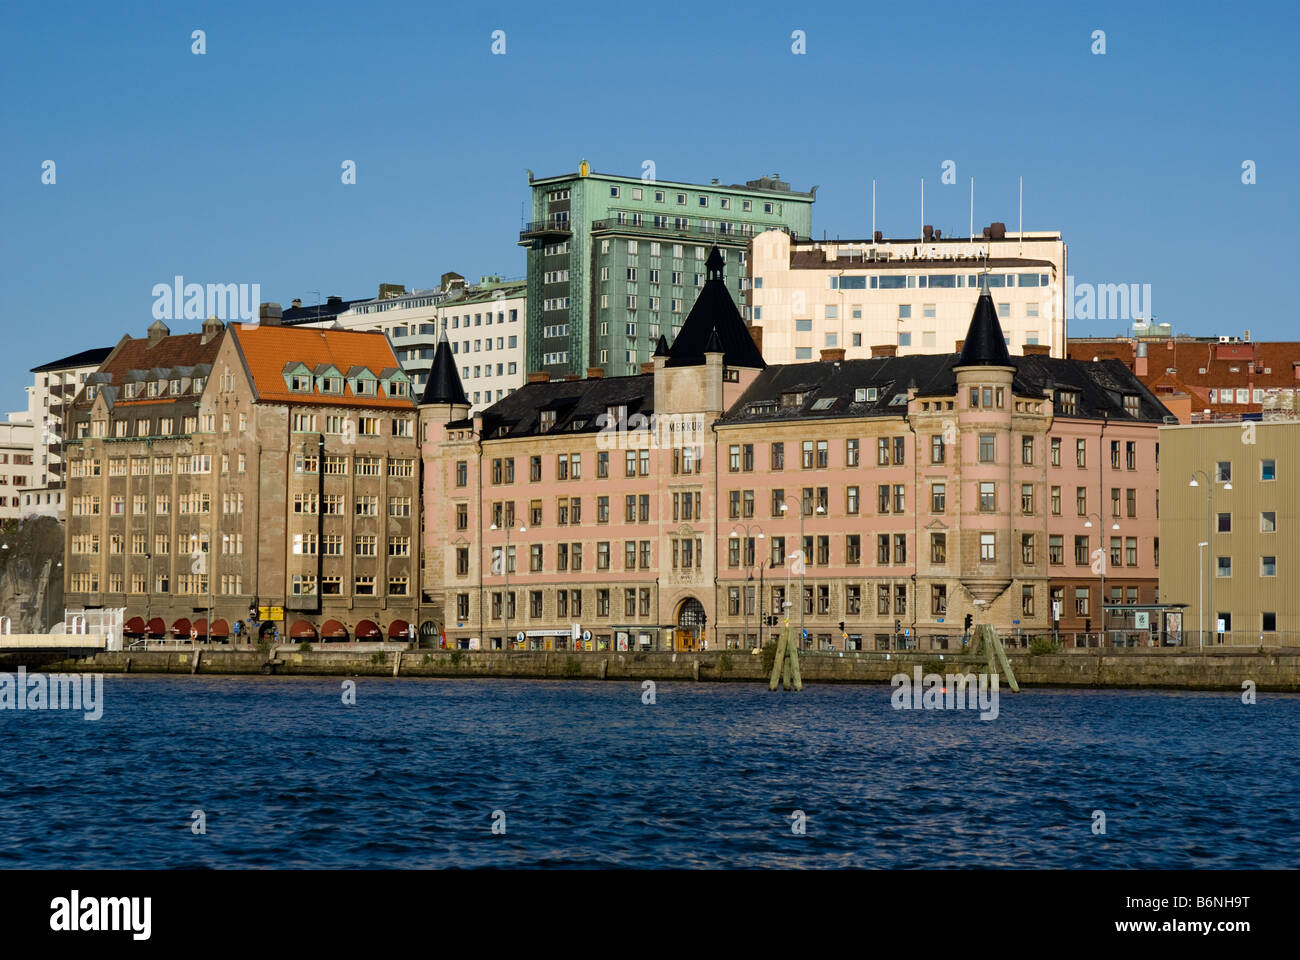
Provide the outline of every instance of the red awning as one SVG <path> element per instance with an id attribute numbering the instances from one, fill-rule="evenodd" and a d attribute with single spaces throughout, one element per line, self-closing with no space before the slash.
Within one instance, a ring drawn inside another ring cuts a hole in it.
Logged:
<path id="1" fill-rule="evenodd" d="M 388 629 L 388 634 L 389 638 L 398 637 L 406 638 L 408 633 L 409 625 L 405 620 L 395 620 L 390 625 Z"/>
<path id="2" fill-rule="evenodd" d="M 348 630 L 342 623 L 336 620 L 330 620 L 325 623 L 321 630 L 321 636 L 325 639 L 346 639 L 348 636 Z"/>
<path id="3" fill-rule="evenodd" d="M 161 617 L 153 617 L 148 624 L 148 633 L 153 636 L 163 636 L 166 632 L 165 623 Z"/>
<path id="4" fill-rule="evenodd" d="M 207 637 L 208 622 L 206 618 L 201 618 L 194 622 L 192 626 L 199 636 Z"/>
<path id="5" fill-rule="evenodd" d="M 368 620 L 362 620 L 357 625 L 354 632 L 357 639 L 377 639 L 381 637 L 382 633 L 378 625 L 372 621 Z"/>
<path id="6" fill-rule="evenodd" d="M 312 624 L 304 620 L 299 620 L 294 623 L 290 630 L 290 637 L 293 639 L 314 639 L 316 636 L 316 629 Z"/>
<path id="7" fill-rule="evenodd" d="M 172 626 L 172 634 L 181 636 L 188 637 L 191 631 L 191 624 L 188 619 L 183 617 L 177 619 Z"/>
<path id="8" fill-rule="evenodd" d="M 225 619 L 217 619 L 212 625 L 210 635 L 214 637 L 228 637 L 230 634 L 230 627 L 228 623 Z"/>
<path id="9" fill-rule="evenodd" d="M 127 621 L 123 628 L 124 634 L 136 636 L 143 634 L 146 628 L 145 620 L 142 617 L 136 616 Z"/>

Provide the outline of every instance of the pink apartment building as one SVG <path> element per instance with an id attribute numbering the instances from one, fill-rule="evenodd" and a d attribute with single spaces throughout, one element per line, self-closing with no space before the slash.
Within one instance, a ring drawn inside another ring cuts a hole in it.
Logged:
<path id="1" fill-rule="evenodd" d="M 1102 603 L 1149 604 L 1158 600 L 1157 430 L 1167 411 L 1119 361 L 1091 363 L 1047 357 L 1044 350 L 1011 357 L 988 294 L 978 297 L 961 353 L 845 360 L 843 350 L 825 350 L 820 362 L 767 366 L 721 280 L 721 258 L 713 253 L 705 287 L 671 347 L 663 340 L 640 376 L 534 381 L 472 418 L 449 351 L 441 344 L 420 410 L 424 480 L 423 584 L 427 599 L 441 608 L 448 644 L 457 646 L 613 649 L 745 648 L 776 633 L 786 618 L 806 632 L 805 646 L 839 649 L 956 649 L 968 615 L 1013 635 L 1102 629 Z"/>

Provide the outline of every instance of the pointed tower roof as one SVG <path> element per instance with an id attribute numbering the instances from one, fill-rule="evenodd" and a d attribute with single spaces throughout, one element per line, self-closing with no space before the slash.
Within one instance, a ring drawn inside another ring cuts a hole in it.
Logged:
<path id="1" fill-rule="evenodd" d="M 421 404 L 444 403 L 469 406 L 469 403 L 457 370 L 445 329 L 440 335 Z"/>
<path id="2" fill-rule="evenodd" d="M 979 296 L 971 320 L 957 366 L 1013 366 L 1006 345 L 1003 333 L 991 295 L 985 290 Z"/>
<path id="3" fill-rule="evenodd" d="M 655 350 L 652 356 L 657 357 L 666 357 L 670 356 L 669 347 L 665 336 L 661 333 L 658 339 Z"/>
<path id="4" fill-rule="evenodd" d="M 723 257 L 715 244 L 706 260 L 707 280 L 668 353 L 667 366 L 700 365 L 704 363 L 704 354 L 711 346 L 723 353 L 723 365 L 763 369 L 766 365 L 723 280 Z M 717 338 L 717 346 L 710 342 Z"/>
<path id="5" fill-rule="evenodd" d="M 704 350 L 705 354 L 712 353 L 725 353 L 723 349 L 716 326 L 712 330 Z"/>

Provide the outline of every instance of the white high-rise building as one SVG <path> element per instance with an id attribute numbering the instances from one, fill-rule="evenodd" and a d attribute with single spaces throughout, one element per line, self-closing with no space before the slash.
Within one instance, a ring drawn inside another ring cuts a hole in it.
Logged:
<path id="1" fill-rule="evenodd" d="M 387 334 L 404 371 L 412 378 L 414 395 L 420 397 L 426 384 L 440 333 L 446 331 L 466 393 L 474 410 L 484 409 L 525 383 L 526 282 L 522 280 L 508 281 L 496 276 L 484 276 L 477 285 L 469 285 L 458 273 L 443 274 L 440 288 L 408 291 L 391 285 L 381 286 L 381 295 L 376 299 L 354 303 L 332 321 L 303 324 L 310 326 L 331 326 L 336 323 L 347 329 L 378 330 Z"/>
<path id="2" fill-rule="evenodd" d="M 1027 345 L 1063 358 L 1066 346 L 1066 247 L 1058 231 L 1007 233 L 1002 224 L 992 224 L 984 236 L 953 238 L 931 235 L 920 238 L 853 241 L 795 241 L 784 231 L 769 230 L 753 238 L 745 287 L 745 321 L 762 330 L 762 353 L 768 363 L 781 364 L 820 359 L 821 350 L 843 348 L 847 359 L 868 358 L 875 353 L 895 355 L 950 353 L 965 334 L 980 287 L 989 288 L 1010 353 L 1021 354 Z"/>
<path id="3" fill-rule="evenodd" d="M 88 375 L 96 371 L 111 352 L 112 346 L 87 350 L 32 368 L 33 384 L 27 387 L 27 411 L 10 414 L 10 421 L 17 424 L 19 434 L 24 423 L 29 437 L 26 454 L 1 451 L 8 459 L 0 464 L 0 471 L 11 467 L 7 490 L 0 493 L 7 506 L 17 507 L 16 517 L 51 516 L 62 520 L 65 515 L 65 425 L 67 412 Z M 20 480 L 22 484 L 15 486 L 13 480 Z"/>

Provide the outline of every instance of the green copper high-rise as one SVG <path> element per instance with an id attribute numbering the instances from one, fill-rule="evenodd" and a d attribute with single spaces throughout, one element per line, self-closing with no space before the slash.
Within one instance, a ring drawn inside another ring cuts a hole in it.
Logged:
<path id="1" fill-rule="evenodd" d="M 532 198 L 530 219 L 522 225 L 519 242 L 527 251 L 527 370 L 548 372 L 553 379 L 569 375 L 585 376 L 590 368 L 601 368 L 605 376 L 635 375 L 650 358 L 661 333 L 671 343 L 705 281 L 707 252 L 716 243 L 725 258 L 724 279 L 736 300 L 740 301 L 748 243 L 755 234 L 775 228 L 805 239 L 811 234 L 811 208 L 817 188 L 799 194 L 777 176 L 748 181 L 744 185 L 694 184 L 654 180 L 649 166 L 643 178 L 594 173 L 583 159 L 577 173 L 538 179 L 529 171 Z"/>

